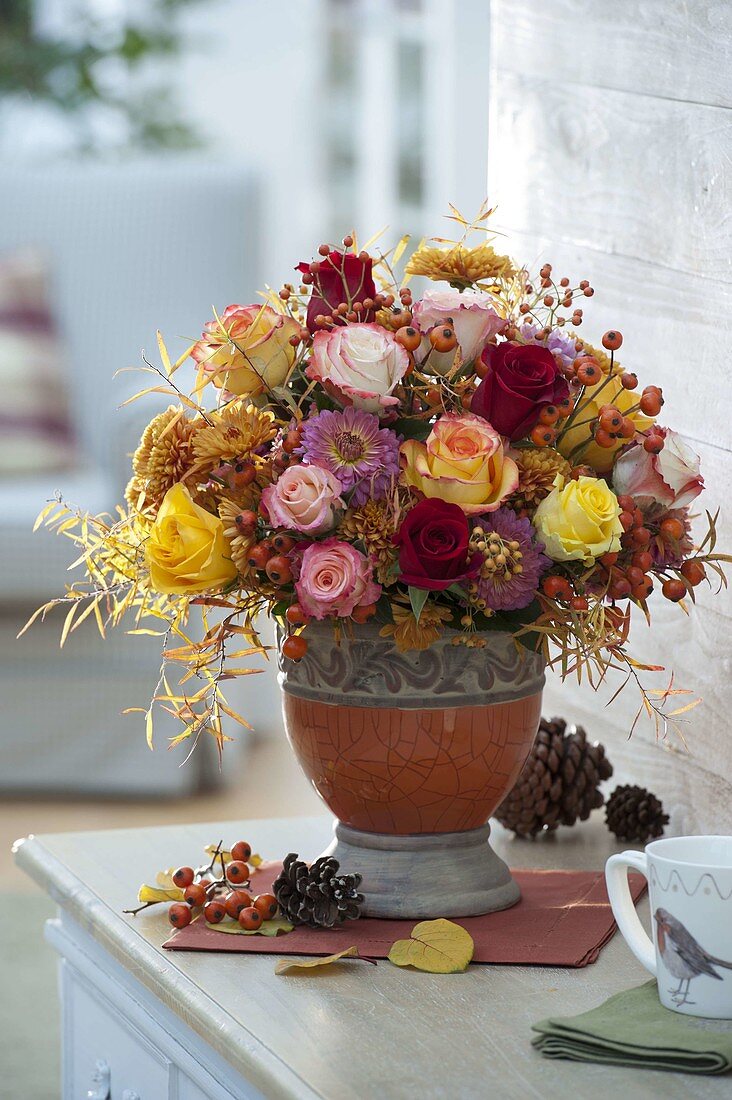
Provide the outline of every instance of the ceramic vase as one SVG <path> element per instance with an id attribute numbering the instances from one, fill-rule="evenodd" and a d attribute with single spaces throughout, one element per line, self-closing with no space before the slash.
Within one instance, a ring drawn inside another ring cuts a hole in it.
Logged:
<path id="1" fill-rule="evenodd" d="M 485 632 L 485 649 L 454 644 L 455 632 L 448 632 L 427 650 L 399 653 L 392 640 L 380 636 L 377 624 L 358 626 L 336 638 L 332 622 L 308 624 L 306 657 L 296 663 L 279 657 L 286 733 L 303 771 L 336 819 L 333 842 L 328 850 L 345 870 L 362 872 L 367 916 L 403 918 L 470 916 L 510 907 L 521 894 L 507 867 L 491 848 L 489 818 L 513 785 L 530 750 L 540 721 L 544 659 L 517 645 L 511 634 Z"/>

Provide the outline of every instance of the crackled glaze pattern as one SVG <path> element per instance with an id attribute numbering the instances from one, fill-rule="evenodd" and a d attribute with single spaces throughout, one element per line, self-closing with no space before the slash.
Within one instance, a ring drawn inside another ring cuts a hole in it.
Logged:
<path id="1" fill-rule="evenodd" d="M 463 831 L 483 826 L 514 782 L 533 743 L 541 712 L 541 693 L 511 702 L 436 710 L 336 706 L 285 694 L 283 708 L 287 733 L 302 768 L 326 804 L 341 821 L 354 828 L 372 832 L 404 834 Z"/>
<path id="2" fill-rule="evenodd" d="M 341 822 L 358 830 L 396 835 L 466 831 L 483 826 L 515 781 L 532 744 L 540 720 L 543 662 L 529 653 L 522 657 L 507 634 L 491 636 L 486 650 L 469 650 L 442 642 L 424 653 L 400 654 L 372 628 L 364 628 L 354 640 L 334 644 L 332 632 L 308 628 L 309 650 L 302 663 L 282 662 L 283 712 L 288 736 L 302 768 L 319 794 Z"/>

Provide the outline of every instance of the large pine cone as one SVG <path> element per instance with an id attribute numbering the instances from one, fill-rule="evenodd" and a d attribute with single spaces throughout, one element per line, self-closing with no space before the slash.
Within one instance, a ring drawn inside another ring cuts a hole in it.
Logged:
<path id="1" fill-rule="evenodd" d="M 293 852 L 285 857 L 282 871 L 273 884 L 273 892 L 285 917 L 294 924 L 331 928 L 340 922 L 359 918 L 364 898 L 358 891 L 362 876 L 358 874 L 338 874 L 339 864 L 334 857 L 321 857 L 309 867 Z"/>
<path id="2" fill-rule="evenodd" d="M 645 842 L 663 835 L 664 827 L 669 821 L 669 815 L 664 813 L 662 802 L 651 792 L 637 785 L 621 785 L 615 789 L 608 800 L 606 810 L 606 822 L 609 829 L 622 842 Z"/>
<path id="3" fill-rule="evenodd" d="M 586 820 L 592 810 L 603 806 L 604 798 L 598 787 L 600 782 L 612 776 L 613 770 L 600 743 L 589 744 L 583 727 L 574 727 L 568 733 L 566 720 L 555 718 L 548 722 L 542 718 L 533 748 L 514 787 L 501 804 L 494 815 L 503 825 L 521 836 L 534 836 L 541 832 L 553 832 L 560 824 L 571 826 L 578 820 Z"/>

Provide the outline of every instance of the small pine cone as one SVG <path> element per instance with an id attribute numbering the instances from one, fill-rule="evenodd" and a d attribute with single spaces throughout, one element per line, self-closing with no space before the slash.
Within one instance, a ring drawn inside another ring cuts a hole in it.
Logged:
<path id="1" fill-rule="evenodd" d="M 521 836 L 534 836 L 541 832 L 552 832 L 561 824 L 571 826 L 579 819 L 586 820 L 592 810 L 600 807 L 605 799 L 598 788 L 600 783 L 612 775 L 612 768 L 600 743 L 588 744 L 586 732 L 579 726 L 567 732 L 567 723 L 560 717 L 548 722 L 542 718 L 533 748 L 514 787 L 494 814 L 503 825 Z"/>
<path id="2" fill-rule="evenodd" d="M 283 870 L 273 884 L 273 892 L 285 917 L 294 924 L 331 928 L 340 922 L 359 918 L 364 898 L 358 891 L 361 880 L 361 874 L 338 874 L 339 862 L 331 857 L 320 857 L 310 868 L 292 852 L 284 859 Z"/>
<path id="3" fill-rule="evenodd" d="M 662 803 L 653 793 L 637 785 L 621 785 L 616 788 L 608 799 L 606 810 L 606 823 L 609 829 L 621 842 L 645 842 L 663 835 L 664 827 L 669 821 L 669 815 L 664 813 Z"/>

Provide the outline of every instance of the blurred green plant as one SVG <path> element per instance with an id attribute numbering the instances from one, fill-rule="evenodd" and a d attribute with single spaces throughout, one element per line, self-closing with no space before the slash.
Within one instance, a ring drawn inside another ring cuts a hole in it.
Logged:
<path id="1" fill-rule="evenodd" d="M 63 31 L 53 32 L 37 28 L 34 0 L 0 0 L 0 100 L 17 100 L 46 106 L 60 113 L 70 129 L 77 152 L 126 151 L 167 148 L 189 148 L 201 143 L 195 131 L 180 115 L 173 96 L 165 81 L 153 77 L 155 61 L 174 60 L 182 42 L 176 19 L 181 10 L 201 0 L 149 0 L 133 14 L 102 18 L 83 4 L 65 14 Z M 99 116 L 107 116 L 106 134 L 115 133 L 114 144 L 99 139 Z"/>

